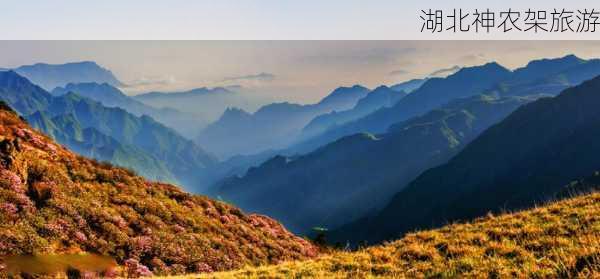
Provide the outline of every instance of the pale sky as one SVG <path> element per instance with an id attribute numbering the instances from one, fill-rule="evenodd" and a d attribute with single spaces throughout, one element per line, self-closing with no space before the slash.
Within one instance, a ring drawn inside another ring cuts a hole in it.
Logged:
<path id="1" fill-rule="evenodd" d="M 359 84 L 373 88 L 383 84 L 390 85 L 410 79 L 424 77 L 437 70 L 483 64 L 494 60 L 509 68 L 521 67 L 531 59 L 559 57 L 568 54 L 575 54 L 583 58 L 600 58 L 600 41 L 594 41 L 0 41 L 0 67 L 12 67 L 40 62 L 55 64 L 78 61 L 93 61 L 110 70 L 123 82 L 132 86 L 123 89 L 130 94 L 153 90 L 173 91 L 208 86 L 242 85 L 250 90 L 247 94 L 255 94 L 274 99 L 305 103 L 315 102 L 337 87 Z"/>
<path id="2" fill-rule="evenodd" d="M 480 35 L 466 34 L 420 34 L 421 22 L 419 18 L 422 9 L 444 10 L 457 9 L 490 9 L 496 12 L 505 11 L 509 9 L 524 11 L 528 9 L 552 11 L 552 9 L 598 9 L 597 0 L 514 0 L 492 1 L 466 0 L 320 0 L 103 0 L 99 1 L 59 0 L 44 1 L 34 0 L 0 0 L 0 38 L 7 39 L 161 39 L 247 39 L 251 40 L 270 39 L 324 39 L 329 40 L 352 39 L 392 39 L 396 40 L 473 38 L 480 39 L 537 39 L 541 38 L 564 39 L 600 39 L 600 31 L 593 34 L 539 34 L 521 33 Z"/>

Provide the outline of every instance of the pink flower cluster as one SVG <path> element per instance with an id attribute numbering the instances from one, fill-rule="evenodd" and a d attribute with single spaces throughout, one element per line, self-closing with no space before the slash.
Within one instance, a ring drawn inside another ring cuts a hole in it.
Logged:
<path id="1" fill-rule="evenodd" d="M 69 227 L 69 223 L 66 221 L 62 219 L 58 219 L 53 222 L 49 223 L 44 226 L 45 229 L 56 235 L 60 235 L 67 231 Z"/>
<path id="2" fill-rule="evenodd" d="M 1 204 L 0 205 L 0 212 L 2 212 L 8 216 L 10 218 L 15 218 L 18 211 L 18 209 L 15 204 L 9 203 L 3 203 Z"/>
<path id="3" fill-rule="evenodd" d="M 194 271 L 200 273 L 211 273 L 215 271 L 212 268 L 212 267 L 205 263 L 199 262 L 195 264 L 194 265 Z"/>
<path id="4" fill-rule="evenodd" d="M 29 212 L 34 210 L 35 208 L 32 201 L 30 199 L 26 194 L 26 190 L 23 184 L 21 179 L 18 175 L 11 171 L 3 169 L 4 170 L 0 170 L 0 187 L 5 189 L 10 190 L 14 193 L 13 200 L 15 204 L 19 206 L 24 210 Z"/>
<path id="5" fill-rule="evenodd" d="M 272 219 L 268 217 L 262 215 L 254 214 L 249 215 L 249 220 L 250 224 L 257 228 L 261 229 L 269 234 L 274 237 L 283 237 L 290 234 L 283 226 Z"/>
<path id="6" fill-rule="evenodd" d="M 129 225 L 128 224 L 121 216 L 110 216 L 109 218 L 114 225 L 121 229 L 125 228 Z"/>
<path id="7" fill-rule="evenodd" d="M 87 241 L 88 240 L 86 235 L 83 233 L 79 231 L 78 231 L 74 233 L 74 236 L 77 241 L 82 243 Z"/>
<path id="8" fill-rule="evenodd" d="M 148 252 L 151 249 L 152 245 L 152 241 L 151 237 L 147 236 L 140 236 L 138 237 L 133 237 L 131 243 L 132 249 L 142 253 Z"/>
<path id="9" fill-rule="evenodd" d="M 226 215 L 222 215 L 220 218 L 221 223 L 226 224 L 232 223 L 232 218 L 230 216 Z"/>
<path id="10" fill-rule="evenodd" d="M 14 129 L 14 133 L 17 137 L 24 138 L 25 138 L 26 135 L 24 130 L 25 130 L 27 129 L 15 128 Z"/>
<path id="11" fill-rule="evenodd" d="M 35 133 L 28 129 L 15 128 L 15 135 L 28 141 L 33 145 L 38 148 L 48 151 L 53 154 L 55 154 L 57 150 L 56 146 L 50 143 L 45 142 L 41 137 L 35 134 Z"/>
<path id="12" fill-rule="evenodd" d="M 0 171 L 0 186 L 1 186 L 6 189 L 14 191 L 16 193 L 22 194 L 25 193 L 25 190 L 22 183 L 21 179 L 18 175 L 11 171 L 4 169 Z"/>
<path id="13" fill-rule="evenodd" d="M 173 228 L 176 233 L 181 233 L 185 232 L 185 228 L 180 225 L 176 224 Z"/>
<path id="14" fill-rule="evenodd" d="M 141 264 L 138 260 L 131 258 L 129 259 L 128 259 L 124 262 L 126 269 L 128 277 L 132 278 L 153 276 L 153 273 L 146 266 Z"/>

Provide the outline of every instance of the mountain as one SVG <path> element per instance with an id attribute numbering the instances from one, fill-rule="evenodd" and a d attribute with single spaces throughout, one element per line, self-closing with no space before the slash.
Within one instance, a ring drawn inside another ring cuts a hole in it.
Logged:
<path id="1" fill-rule="evenodd" d="M 403 238 L 383 245 L 364 248 L 354 252 L 335 251 L 328 255 L 311 261 L 297 261 L 263 267 L 249 267 L 234 271 L 210 274 L 210 278 L 298 278 L 458 278 L 597 278 L 600 274 L 600 263 L 598 253 L 600 238 L 598 233 L 600 208 L 600 194 L 594 193 L 544 205 L 530 210 L 497 216 L 489 215 L 469 223 L 448 225 L 440 229 L 410 233 Z M 196 274 L 185 278 L 205 278 Z"/>
<path id="2" fill-rule="evenodd" d="M 232 206 L 201 196 L 190 195 L 169 184 L 149 182 L 127 170 L 81 157 L 58 145 L 49 138 L 35 131 L 22 120 L 2 102 L 0 113 L 0 255 L 12 255 L 2 257 L 1 277 L 10 277 L 7 272 L 16 267 L 9 265 L 20 259 L 26 263 L 46 255 L 56 258 L 63 256 L 97 254 L 113 258 L 121 267 L 95 275 L 101 277 L 129 277 L 220 271 L 251 265 L 265 264 L 297 259 L 307 259 L 317 255 L 318 249 L 307 241 L 291 234 L 276 221 L 262 215 L 249 215 Z M 23 268 L 38 276 L 43 267 L 24 264 Z M 70 275 L 77 271 L 78 265 L 74 264 L 68 270 Z"/>
<path id="3" fill-rule="evenodd" d="M 487 95 L 499 97 L 506 96 L 530 96 L 555 95 L 567 88 L 579 84 L 600 74 L 600 60 L 596 59 L 588 60 L 583 60 L 570 55 L 560 58 L 531 61 L 527 66 L 514 70 L 518 74 L 511 74 L 511 77 L 492 86 L 483 92 Z M 332 142 L 349 135 L 370 131 L 369 126 L 363 126 L 363 118 L 343 124 L 328 126 L 327 121 L 333 122 L 336 118 L 343 119 L 347 117 L 352 118 L 356 115 L 361 115 L 359 108 L 364 106 L 360 105 L 378 94 L 368 94 L 364 99 L 359 101 L 355 109 L 318 116 L 308 125 L 313 133 L 308 133 L 306 127 L 302 135 L 298 137 L 295 143 L 284 149 L 273 149 L 246 156 L 235 156 L 228 160 L 217 165 L 213 173 L 218 173 L 216 180 L 224 177 L 228 174 L 233 175 L 243 175 L 249 167 L 258 166 L 270 158 L 278 154 L 286 156 L 294 156 L 298 154 L 306 154 Z M 543 74 L 535 74 L 537 70 L 531 70 L 538 67 L 543 63 Z M 323 127 L 329 127 L 326 131 L 319 134 Z M 316 123 L 323 123 L 326 125 L 316 126 Z M 368 115 L 364 119 L 368 119 L 374 116 Z M 513 79 L 513 75 L 520 77 Z M 376 110 L 373 114 L 380 114 Z M 389 120 L 379 119 L 384 122 Z M 379 87 L 380 90 L 387 87 Z"/>
<path id="4" fill-rule="evenodd" d="M 258 153 L 270 149 L 277 149 L 285 147 L 298 136 L 302 128 L 318 115 L 336 110 L 345 110 L 354 106 L 356 102 L 367 94 L 369 89 L 357 85 L 352 87 L 342 87 L 335 90 L 317 104 L 305 105 L 287 103 L 276 103 L 264 106 L 257 111 L 251 114 L 239 109 L 227 109 L 219 119 L 202 131 L 198 137 L 197 142 L 221 158 L 227 158 L 236 154 L 244 155 Z"/>
<path id="5" fill-rule="evenodd" d="M 349 123 L 354 130 L 375 133 L 383 132 L 392 124 L 427 112 L 448 102 L 453 99 L 471 96 L 482 93 L 485 90 L 506 79 L 511 75 L 510 71 L 496 63 L 489 63 L 484 65 L 464 68 L 453 74 L 445 78 L 430 78 L 418 89 L 414 91 L 390 108 L 383 108 L 355 122 Z"/>
<path id="6" fill-rule="evenodd" d="M 248 211 L 268 214 L 283 222 L 287 227 L 298 233 L 307 234 L 314 227 L 334 228 L 364 216 L 383 207 L 396 192 L 426 169 L 444 163 L 487 127 L 501 120 L 519 106 L 529 101 L 525 98 L 510 97 L 498 99 L 484 96 L 476 96 L 458 100 L 422 116 L 397 124 L 388 133 L 379 135 L 361 134 L 347 136 L 303 156 L 275 156 L 258 167 L 249 169 L 245 176 L 230 178 L 219 184 L 209 194 L 231 202 Z"/>
<path id="7" fill-rule="evenodd" d="M 574 67 L 578 66 L 589 62 L 574 55 L 568 55 L 564 57 L 556 59 L 546 59 L 534 60 L 530 62 L 524 67 L 515 70 L 511 79 L 513 83 L 518 83 L 526 81 L 536 80 L 542 78 L 552 75 L 558 74 Z"/>
<path id="8" fill-rule="evenodd" d="M 135 169 L 137 173 L 153 181 L 163 181 L 179 183 L 163 162 L 134 146 L 122 144 L 113 138 L 105 135 L 94 128 L 82 128 L 78 120 L 71 114 L 65 114 L 56 116 L 52 118 L 42 112 L 39 111 L 27 116 L 26 120 L 30 126 L 43 132 L 52 138 L 68 147 L 73 151 L 84 156 L 106 162 L 111 162 L 117 165 L 131 169 Z"/>
<path id="9" fill-rule="evenodd" d="M 198 88 L 187 91 L 181 92 L 174 92 L 170 93 L 160 92 L 150 92 L 141 94 L 136 96 L 137 99 L 147 101 L 154 101 L 167 98 L 172 99 L 185 99 L 191 97 L 196 97 L 206 95 L 232 94 L 233 92 L 222 87 L 211 88 L 207 88 Z"/>
<path id="10" fill-rule="evenodd" d="M 74 93 L 68 93 L 59 97 L 55 97 L 14 72 L 0 72 L 0 97 L 26 118 L 30 115 L 39 111 L 45 113 L 50 119 L 61 115 L 70 114 L 77 121 L 82 128 L 93 128 L 99 132 L 116 140 L 124 145 L 136 147 L 164 164 L 179 182 L 187 186 L 197 186 L 201 178 L 203 169 L 215 163 L 215 159 L 191 141 L 184 138 L 171 129 L 166 127 L 147 116 L 137 117 L 120 108 L 113 108 L 105 107 L 100 103 L 80 96 Z"/>
<path id="11" fill-rule="evenodd" d="M 395 91 L 403 91 L 407 93 L 410 93 L 421 87 L 428 79 L 429 78 L 426 78 L 422 79 L 414 79 L 404 82 L 390 86 L 391 89 Z"/>
<path id="12" fill-rule="evenodd" d="M 147 115 L 164 124 L 174 129 L 179 133 L 189 138 L 195 137 L 201 129 L 207 125 L 206 121 L 195 115 L 190 113 L 184 113 L 171 108 L 156 108 L 145 104 L 131 97 L 126 95 L 119 89 L 107 83 L 100 84 L 96 83 L 70 83 L 63 87 L 57 87 L 50 93 L 55 96 L 61 96 L 73 92 L 79 95 L 99 102 L 108 107 L 119 107 L 137 116 Z"/>
<path id="13" fill-rule="evenodd" d="M 379 109 L 392 106 L 401 99 L 407 95 L 406 91 L 401 91 L 393 90 L 389 87 L 385 86 L 381 86 L 370 92 L 364 97 L 358 101 L 352 109 L 341 111 L 335 111 L 325 114 L 320 115 L 311 120 L 303 129 L 300 138 L 303 139 L 308 139 L 324 132 L 333 127 L 338 126 L 363 117 Z"/>
<path id="14" fill-rule="evenodd" d="M 217 120 L 227 108 L 234 107 L 255 111 L 263 101 L 254 94 L 247 92 L 241 88 L 225 87 L 216 87 L 214 88 L 199 88 L 181 92 L 150 92 L 134 96 L 135 99 L 145 104 L 158 108 L 168 108 L 192 114 L 209 123 Z M 198 136 L 197 132 L 194 137 Z"/>
<path id="15" fill-rule="evenodd" d="M 80 62 L 53 65 L 51 64 L 39 63 L 32 65 L 27 65 L 19 67 L 13 70 L 20 75 L 27 78 L 33 83 L 49 91 L 60 86 L 64 86 L 69 83 L 79 83 L 86 82 L 107 83 L 115 86 L 119 86 L 123 85 L 113 74 L 112 72 L 100 66 L 94 62 L 86 61 Z"/>
<path id="16" fill-rule="evenodd" d="M 336 108 L 340 110 L 352 108 L 356 105 L 357 101 L 365 97 L 369 90 L 361 85 L 355 85 L 351 87 L 341 87 L 337 88 L 332 92 L 321 100 L 317 105 L 330 108 Z"/>
<path id="17" fill-rule="evenodd" d="M 543 98 L 518 109 L 504 120 L 484 132 L 447 163 L 424 172 L 394 197 L 386 207 L 378 214 L 341 228 L 334 234 L 337 239 L 380 241 L 393 238 L 412 230 L 440 225 L 457 220 L 463 220 L 493 212 L 528 207 L 552 198 L 561 191 L 563 185 L 594 172 L 600 164 L 600 145 L 597 140 L 600 134 L 600 81 L 599 77 L 567 90 L 553 98 Z"/>
<path id="18" fill-rule="evenodd" d="M 509 96 L 556 95 L 566 88 L 577 85 L 600 74 L 600 59 L 584 60 L 571 55 L 559 58 L 537 60 L 529 63 L 524 67 L 511 72 L 494 63 L 468 68 L 464 68 L 446 78 L 430 78 L 418 89 L 411 93 L 393 106 L 388 108 L 382 108 L 361 118 L 339 126 L 335 126 L 320 134 L 304 140 L 295 145 L 300 146 L 302 150 L 310 150 L 327 143 L 331 142 L 344 136 L 362 132 L 377 133 L 383 132 L 392 124 L 427 112 L 437 104 L 442 105 L 456 98 L 483 93 L 487 95 Z"/>
<path id="19" fill-rule="evenodd" d="M 561 63 L 563 59 L 570 60 L 569 56 L 562 59 L 548 60 L 541 60 L 546 67 L 551 67 L 550 61 L 554 61 L 558 66 L 564 68 L 559 72 L 546 70 L 550 75 L 541 77 L 537 76 L 533 80 L 517 82 L 516 81 L 524 78 L 519 77 L 514 80 L 510 80 L 499 84 L 490 90 L 490 93 L 505 95 L 529 95 L 543 93 L 545 94 L 556 95 L 568 88 L 579 84 L 600 75 L 600 59 L 583 60 L 583 62 L 575 63 L 571 68 Z M 516 69 L 515 73 L 519 73 L 520 69 Z M 534 60 L 531 64 L 537 65 Z M 523 76 L 523 74 L 516 74 L 519 76 Z"/>

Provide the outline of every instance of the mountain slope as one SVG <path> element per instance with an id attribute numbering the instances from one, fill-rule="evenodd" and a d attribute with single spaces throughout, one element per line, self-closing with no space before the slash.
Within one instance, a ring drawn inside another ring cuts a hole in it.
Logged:
<path id="1" fill-rule="evenodd" d="M 422 86 L 428 79 L 429 78 L 425 78 L 423 79 L 414 79 L 404 82 L 390 86 L 391 89 L 398 92 L 403 91 L 409 93 L 410 93 L 416 90 Z"/>
<path id="2" fill-rule="evenodd" d="M 163 163 L 178 181 L 187 186 L 197 186 L 203 174 L 202 170 L 206 167 L 215 163 L 215 159 L 192 142 L 184 138 L 171 129 L 166 127 L 147 116 L 137 117 L 119 108 L 108 108 L 99 103 L 73 93 L 69 93 L 58 97 L 54 97 L 42 89 L 32 84 L 26 79 L 11 71 L 12 72 L 0 72 L 0 98 L 4 100 L 18 112 L 25 117 L 39 111 L 43 112 L 51 118 L 70 113 L 82 128 L 93 128 L 101 133 L 118 141 L 123 145 L 134 146 Z"/>
<path id="3" fill-rule="evenodd" d="M 211 124 L 199 134 L 197 141 L 201 146 L 223 158 L 227 158 L 234 155 L 245 155 L 258 153 L 270 149 L 277 149 L 285 147 L 292 142 L 299 134 L 302 128 L 318 115 L 336 110 L 345 110 L 354 106 L 356 102 L 368 93 L 368 89 L 358 85 L 351 87 L 342 87 L 335 90 L 317 104 L 305 105 L 287 103 L 276 103 L 264 106 L 257 111 L 251 114 L 238 109 L 227 109 L 219 120 Z"/>
<path id="4" fill-rule="evenodd" d="M 188 113 L 184 113 L 171 108 L 156 108 L 145 104 L 125 94 L 117 88 L 107 83 L 100 84 L 91 82 L 93 83 L 70 83 L 63 87 L 57 87 L 50 93 L 55 96 L 61 96 L 71 92 L 96 101 L 107 107 L 119 107 L 137 116 L 147 115 L 164 124 L 174 129 L 179 133 L 189 138 L 195 137 L 201 129 L 207 125 L 206 121 L 198 116 Z"/>
<path id="5" fill-rule="evenodd" d="M 120 166 L 135 170 L 139 174 L 151 180 L 179 183 L 163 162 L 156 159 L 142 150 L 133 146 L 123 144 L 111 137 L 105 135 L 94 128 L 82 128 L 80 124 L 72 114 L 59 115 L 52 118 L 42 112 L 38 112 L 28 115 L 26 119 L 30 126 L 43 132 L 47 135 L 66 146 L 71 150 L 81 155 L 101 161 L 110 162 Z"/>
<path id="6" fill-rule="evenodd" d="M 270 215 L 282 221 L 288 227 L 297 233 L 308 233 L 312 227 L 321 227 L 334 228 L 361 217 L 384 206 L 391 196 L 402 189 L 404 185 L 426 169 L 443 163 L 486 128 L 502 119 L 519 106 L 527 102 L 526 98 L 510 98 L 496 99 L 483 96 L 477 96 L 456 101 L 437 110 L 394 126 L 389 133 L 378 135 L 361 134 L 345 137 L 305 155 L 297 157 L 276 156 L 259 167 L 249 169 L 245 176 L 224 181 L 211 194 L 232 202 L 246 210 Z"/>
<path id="7" fill-rule="evenodd" d="M 16 68 L 14 71 L 25 77 L 37 85 L 49 91 L 60 86 L 64 86 L 69 83 L 91 82 L 102 83 L 107 83 L 117 87 L 123 85 L 110 71 L 101 67 L 94 62 L 86 61 L 84 62 L 78 62 L 54 65 L 50 64 L 40 63 L 32 65 L 27 65 Z"/>
<path id="8" fill-rule="evenodd" d="M 315 260 L 284 263 L 279 265 L 254 268 L 245 268 L 241 270 L 207 275 L 194 275 L 193 278 L 294 278 L 298 277 L 307 278 L 597 278 L 600 274 L 600 235 L 598 231 L 600 224 L 600 194 L 594 193 L 546 205 L 530 210 L 497 216 L 489 216 L 464 224 L 454 224 L 435 230 L 410 233 L 403 238 L 385 245 L 372 247 L 353 252 L 335 252 Z"/>
<path id="9" fill-rule="evenodd" d="M 0 255 L 69 254 L 85 252 L 111 256 L 121 265 L 125 264 L 127 268 L 121 270 L 123 276 L 137 276 L 152 273 L 165 274 L 227 270 L 248 265 L 275 263 L 286 260 L 301 259 L 315 256 L 318 250 L 308 242 L 289 233 L 278 223 L 264 216 L 245 214 L 232 206 L 203 197 L 187 194 L 172 185 L 148 182 L 124 169 L 114 167 L 78 156 L 52 142 L 49 138 L 34 131 L 3 103 L 0 108 Z M 6 273 L 2 270 L 0 274 L 5 277 Z"/>
<path id="10" fill-rule="evenodd" d="M 446 164 L 426 171 L 409 184 L 406 189 L 398 193 L 382 211 L 374 217 L 365 219 L 341 228 L 334 235 L 336 239 L 380 241 L 393 238 L 414 229 L 440 225 L 449 221 L 467 219 L 482 215 L 489 211 L 526 207 L 553 197 L 560 191 L 562 186 L 577 178 L 593 172 L 600 164 L 600 145 L 597 140 L 600 134 L 600 77 L 566 90 L 555 98 L 544 98 L 522 107 L 498 124 L 485 131 Z"/>
<path id="11" fill-rule="evenodd" d="M 381 86 L 368 93 L 364 98 L 360 99 L 352 109 L 341 111 L 335 111 L 317 116 L 313 119 L 303 128 L 301 138 L 306 139 L 324 132 L 331 128 L 363 117 L 381 108 L 390 107 L 403 98 L 408 94 L 404 91 L 397 91 L 385 86 Z"/>

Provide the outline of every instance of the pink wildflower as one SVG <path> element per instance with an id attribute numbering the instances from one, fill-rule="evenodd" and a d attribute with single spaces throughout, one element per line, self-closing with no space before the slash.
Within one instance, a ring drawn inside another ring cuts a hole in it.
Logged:
<path id="1" fill-rule="evenodd" d="M 134 278 L 140 277 L 153 276 L 152 272 L 145 266 L 141 264 L 138 260 L 134 259 L 129 259 L 125 261 L 125 265 L 127 272 L 128 276 Z"/>
<path id="2" fill-rule="evenodd" d="M 210 273 L 214 272 L 214 271 L 211 266 L 205 263 L 199 262 L 194 265 L 194 271 L 200 273 Z"/>
<path id="3" fill-rule="evenodd" d="M 78 240 L 76 241 L 82 242 L 86 242 L 87 240 L 87 238 L 85 234 L 79 231 L 77 231 L 76 233 L 75 231 L 74 237 Z"/>

